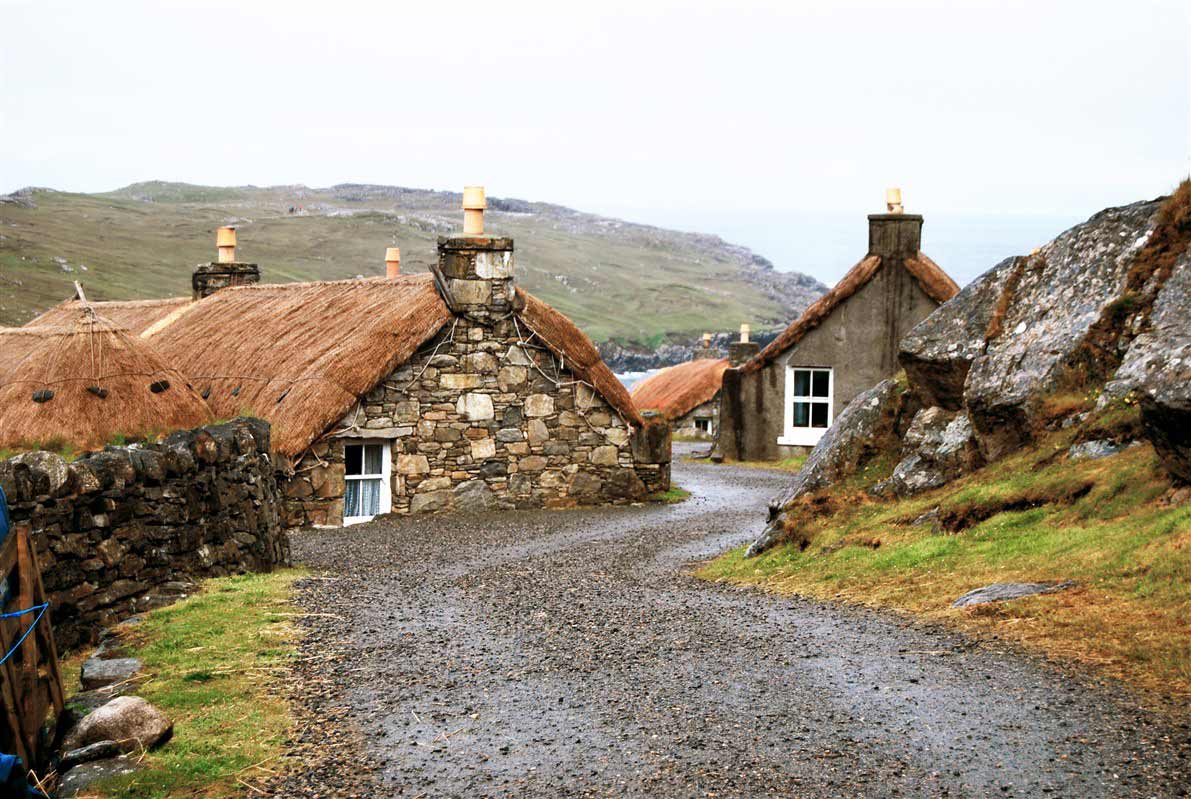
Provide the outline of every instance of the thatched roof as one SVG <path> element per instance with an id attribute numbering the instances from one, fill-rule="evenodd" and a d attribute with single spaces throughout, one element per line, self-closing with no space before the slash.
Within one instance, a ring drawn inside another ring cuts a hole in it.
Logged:
<path id="1" fill-rule="evenodd" d="M 895 264 L 876 255 L 868 255 L 858 263 L 828 292 L 807 308 L 805 312 L 756 356 L 740 368 L 744 373 L 759 370 L 796 344 L 808 333 L 817 327 L 839 306 L 871 281 L 883 266 Z M 915 279 L 924 292 L 932 299 L 940 303 L 945 302 L 959 293 L 959 287 L 939 266 L 923 253 L 919 252 L 916 256 L 902 260 L 901 264 Z"/>
<path id="2" fill-rule="evenodd" d="M 728 359 L 698 359 L 666 368 L 635 385 L 631 398 L 640 410 L 659 410 L 668 420 L 673 421 L 685 415 L 695 408 L 713 399 L 721 389 L 723 372 L 729 367 Z"/>
<path id="3" fill-rule="evenodd" d="M 219 417 L 253 414 L 271 422 L 273 448 L 285 455 L 296 456 L 351 409 L 356 401 L 439 332 L 451 315 L 427 274 L 388 279 L 379 278 L 231 287 L 213 293 L 150 331 L 145 338 L 186 375 Z"/>
<path id="4" fill-rule="evenodd" d="M 95 313 L 135 335 L 140 335 L 151 326 L 170 314 L 191 304 L 191 299 L 187 297 L 126 301 L 108 301 L 87 303 Z M 83 310 L 83 303 L 77 300 L 67 300 L 50 309 L 27 324 L 26 327 L 73 324 Z"/>
<path id="5" fill-rule="evenodd" d="M 180 372 L 170 367 L 146 342 L 109 320 L 79 311 L 70 323 L 0 330 L 0 447 L 19 447 L 58 441 L 84 448 L 100 447 L 118 434 L 130 437 L 148 437 L 174 429 L 194 427 L 211 421 L 210 410 Z"/>
<path id="6" fill-rule="evenodd" d="M 603 361 L 596 347 L 584 333 L 566 316 L 521 289 L 517 289 L 518 296 L 524 303 L 524 308 L 518 315 L 519 321 L 525 324 L 553 351 L 563 359 L 566 367 L 588 384 L 630 423 L 642 426 L 643 421 L 627 390 Z"/>

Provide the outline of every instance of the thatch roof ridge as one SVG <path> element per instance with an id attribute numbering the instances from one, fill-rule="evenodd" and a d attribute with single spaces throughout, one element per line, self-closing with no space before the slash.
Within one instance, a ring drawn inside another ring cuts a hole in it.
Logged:
<path id="1" fill-rule="evenodd" d="M 566 366 L 581 380 L 589 385 L 629 423 L 640 426 L 645 423 L 625 387 L 606 365 L 595 346 L 574 322 L 562 313 L 522 289 L 517 287 L 517 294 L 525 305 L 518 315 L 547 346 L 564 360 Z"/>
<path id="2" fill-rule="evenodd" d="M 836 308 L 857 293 L 873 279 L 885 261 L 880 255 L 869 254 L 856 263 L 833 288 L 809 306 L 799 318 L 792 323 L 767 346 L 739 369 L 743 372 L 751 372 L 759 370 L 796 344 L 808 333 L 819 326 Z M 900 262 L 929 297 L 940 303 L 945 302 L 959 292 L 959 287 L 937 264 L 923 253 L 919 253 Z"/>
<path id="3" fill-rule="evenodd" d="M 15 358 L 7 345 L 0 363 L 0 446 L 12 447 L 58 439 L 80 447 L 100 447 L 115 435 L 142 436 L 204 424 L 211 420 L 210 408 L 190 387 L 185 377 L 166 363 L 150 345 L 130 333 L 124 326 L 103 318 L 80 313 L 73 325 L 42 325 L 0 332 L 6 338 L 24 334 L 28 347 Z"/>
<path id="4" fill-rule="evenodd" d="M 134 334 L 139 334 L 165 316 L 191 304 L 190 297 L 174 297 L 170 298 L 84 302 L 74 298 L 65 300 L 27 323 L 25 327 L 71 324 L 88 307 L 99 316 L 124 327 Z"/>
<path id="5" fill-rule="evenodd" d="M 658 410 L 669 420 L 673 421 L 685 415 L 700 405 L 712 400 L 721 389 L 723 372 L 729 367 L 729 360 L 722 359 L 697 359 L 665 368 L 637 384 L 631 394 L 634 402 L 640 410 Z"/>

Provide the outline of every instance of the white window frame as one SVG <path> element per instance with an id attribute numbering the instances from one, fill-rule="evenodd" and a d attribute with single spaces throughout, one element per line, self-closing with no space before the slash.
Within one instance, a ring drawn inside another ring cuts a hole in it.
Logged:
<path id="1" fill-rule="evenodd" d="M 695 429 L 701 433 L 705 433 L 709 435 L 713 434 L 713 427 L 712 420 L 709 416 L 704 418 L 696 418 L 693 420 Z"/>
<path id="2" fill-rule="evenodd" d="M 785 396 L 783 433 L 778 439 L 778 444 L 788 446 L 815 446 L 834 422 L 834 369 L 830 367 L 821 367 L 787 363 L 785 373 Z M 812 427 L 795 427 L 793 421 L 793 404 L 797 402 L 827 403 L 827 426 L 822 428 Z M 794 391 L 796 371 L 808 371 L 812 373 L 810 382 L 813 388 L 813 376 L 815 372 L 826 372 L 828 376 L 828 393 L 826 398 L 809 396 L 795 396 Z"/>
<path id="3" fill-rule="evenodd" d="M 391 512 L 392 507 L 391 470 L 391 461 L 392 441 L 388 439 L 364 438 L 353 438 L 344 440 L 346 464 L 346 447 L 354 445 L 359 446 L 375 445 L 380 446 L 382 455 L 381 464 L 382 469 L 381 474 L 375 474 L 347 475 L 345 468 L 344 481 L 344 497 L 346 497 L 346 485 L 349 480 L 363 481 L 380 478 L 379 514 L 385 514 Z M 373 520 L 374 516 L 346 516 L 346 506 L 344 510 L 343 526 L 348 526 Z M 362 466 L 367 460 L 362 452 L 361 462 Z"/>

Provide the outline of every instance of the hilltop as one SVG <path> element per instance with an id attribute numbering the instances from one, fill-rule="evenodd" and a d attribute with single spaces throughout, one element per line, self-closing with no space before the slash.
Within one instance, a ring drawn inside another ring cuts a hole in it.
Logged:
<path id="1" fill-rule="evenodd" d="M 383 272 L 383 249 L 396 243 L 402 248 L 403 272 L 425 272 L 435 257 L 436 238 L 459 227 L 460 194 L 362 183 L 331 186 L 215 187 L 153 181 L 97 195 L 28 188 L 0 198 L 0 324 L 18 325 L 73 293 L 73 280 L 81 280 L 92 299 L 152 298 L 188 294 L 191 268 L 214 258 L 214 228 L 228 223 L 241 227 L 239 256 L 261 265 L 263 279 L 270 282 L 343 278 Z M 517 240 L 518 279 L 527 289 L 574 319 L 595 341 L 654 346 L 665 341 L 681 342 L 706 330 L 733 330 L 745 320 L 761 331 L 786 324 L 827 288 L 798 272 L 779 272 L 763 257 L 711 235 L 673 231 L 590 214 L 557 205 L 504 198 L 489 198 L 488 227 Z"/>

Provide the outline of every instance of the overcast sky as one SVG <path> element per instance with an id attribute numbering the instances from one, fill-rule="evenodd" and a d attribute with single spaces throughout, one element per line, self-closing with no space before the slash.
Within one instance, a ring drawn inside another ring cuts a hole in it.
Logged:
<path id="1" fill-rule="evenodd" d="M 0 112 L 0 192 L 30 185 L 96 192 L 151 178 L 220 185 L 298 183 L 319 186 L 351 181 L 453 189 L 480 182 L 494 195 L 542 200 L 674 225 L 755 212 L 779 219 L 785 210 L 857 213 L 879 211 L 885 186 L 902 186 L 910 212 L 983 214 L 1017 213 L 1081 218 L 1101 208 L 1163 193 L 1189 172 L 1189 2 L 1182 0 L 979 2 L 650 2 L 383 2 L 61 2 L 0 0 L 3 63 Z"/>

